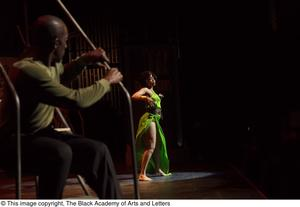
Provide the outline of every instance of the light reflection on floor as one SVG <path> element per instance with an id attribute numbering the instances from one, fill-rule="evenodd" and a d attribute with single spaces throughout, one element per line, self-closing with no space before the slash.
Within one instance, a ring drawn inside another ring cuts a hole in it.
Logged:
<path id="1" fill-rule="evenodd" d="M 147 175 L 153 180 L 150 182 L 166 182 L 177 181 L 194 179 L 208 177 L 214 175 L 219 174 L 221 173 L 215 172 L 172 172 L 172 175 L 168 176 L 163 176 Z M 121 185 L 132 184 L 133 182 L 132 175 L 130 174 L 119 174 L 121 175 L 117 175 Z"/>

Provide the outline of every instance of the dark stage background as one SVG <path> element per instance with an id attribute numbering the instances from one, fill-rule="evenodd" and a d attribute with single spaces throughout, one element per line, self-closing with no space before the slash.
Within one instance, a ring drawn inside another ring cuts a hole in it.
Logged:
<path id="1" fill-rule="evenodd" d="M 114 1 L 77 1 L 65 0 L 65 4 L 89 36 L 105 49 L 112 58 L 112 65 L 118 67 L 124 75 L 124 84 L 131 93 L 135 90 L 137 73 L 149 68 L 158 74 L 159 79 L 157 90 L 165 95 L 163 101 L 164 117 L 162 125 L 168 139 L 171 167 L 188 162 L 195 165 L 205 162 L 227 162 L 236 166 L 270 198 L 299 198 L 299 143 L 300 119 L 299 106 L 299 79 L 297 73 L 299 62 L 300 4 L 290 0 L 248 1 L 202 1 L 195 3 L 188 2 L 160 1 L 143 2 L 133 1 L 120 2 Z M 1 23 L 0 56 L 18 56 L 24 47 L 16 26 L 22 31 L 26 41 L 28 25 L 38 16 L 45 14 L 54 14 L 65 20 L 70 30 L 70 45 L 66 59 L 68 61 L 88 48 L 80 41 L 79 34 L 55 1 L 12 0 L 2 4 Z M 111 96 L 89 108 L 80 111 L 84 124 L 84 131 L 87 136 L 104 141 L 110 148 L 117 163 L 130 163 L 128 159 L 129 133 L 127 104 L 122 93 L 117 92 L 116 96 L 119 101 L 115 105 Z M 140 106 L 134 104 L 136 122 Z M 79 118 L 70 116 L 71 122 Z M 114 35 L 113 40 L 108 39 L 110 34 Z"/>

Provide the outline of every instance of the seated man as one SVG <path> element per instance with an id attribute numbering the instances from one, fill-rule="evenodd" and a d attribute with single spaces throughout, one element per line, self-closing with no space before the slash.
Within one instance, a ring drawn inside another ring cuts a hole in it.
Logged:
<path id="1" fill-rule="evenodd" d="M 55 16 L 46 15 L 38 18 L 33 24 L 31 36 L 31 46 L 24 54 L 24 58 L 13 65 L 18 73 L 15 83 L 16 89 L 19 95 L 21 104 L 22 148 L 23 168 L 34 169 L 39 177 L 39 187 L 38 198 L 43 199 L 58 199 L 62 198 L 63 191 L 66 180 L 70 172 L 82 175 L 85 179 L 87 183 L 96 193 L 99 198 L 108 199 L 113 199 L 120 198 L 120 190 L 111 156 L 105 144 L 98 141 L 67 133 L 59 132 L 55 131 L 51 124 L 54 114 L 55 107 L 88 107 L 101 99 L 106 93 L 110 91 L 111 84 L 118 84 L 122 79 L 122 75 L 115 67 L 108 71 L 104 77 L 88 87 L 75 90 L 64 86 L 60 82 L 74 78 L 82 71 L 85 65 L 97 62 L 108 61 L 104 50 L 100 48 L 84 54 L 71 63 L 64 65 L 61 63 L 67 46 L 68 32 L 67 28 L 63 21 Z"/>

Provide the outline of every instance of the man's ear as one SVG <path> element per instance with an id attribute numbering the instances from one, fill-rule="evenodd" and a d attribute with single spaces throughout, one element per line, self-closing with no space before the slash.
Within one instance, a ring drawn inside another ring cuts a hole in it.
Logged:
<path id="1" fill-rule="evenodd" d="M 60 42 L 58 38 L 55 38 L 54 43 L 54 48 L 56 49 L 60 44 Z"/>

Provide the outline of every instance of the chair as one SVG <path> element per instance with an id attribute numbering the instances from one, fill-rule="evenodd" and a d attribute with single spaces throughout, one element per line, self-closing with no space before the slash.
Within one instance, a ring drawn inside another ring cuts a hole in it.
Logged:
<path id="1" fill-rule="evenodd" d="M 1 70 L 0 79 L 0 90 L 1 88 L 0 95 L 0 117 L 1 115 L 0 128 L 2 129 L 9 126 L 10 129 L 9 122 L 11 121 L 3 117 L 11 117 L 6 114 L 10 112 L 7 109 L 8 99 L 12 99 L 14 103 L 15 111 L 15 119 L 15 123 L 17 147 L 17 152 L 16 173 L 16 197 L 17 199 L 21 199 L 21 175 L 22 177 L 21 168 L 21 127 L 20 120 L 21 116 L 20 111 L 20 103 L 18 95 L 9 77 L 2 64 L 0 62 L 0 72 Z M 2 136 L 7 132 L 1 131 Z"/>
<path id="2" fill-rule="evenodd" d="M 15 89 L 11 79 L 8 73 L 0 62 L 0 123 L 0 137 L 2 138 L 8 136 L 13 130 L 16 136 L 17 150 L 17 157 L 15 178 L 16 184 L 16 199 L 21 199 L 22 185 L 21 179 L 22 175 L 21 166 L 21 122 L 20 103 L 18 95 Z M 71 134 L 72 132 L 71 128 L 64 117 L 59 108 L 56 108 L 56 112 L 64 127 L 62 128 L 55 128 L 56 130 L 61 131 L 69 131 Z M 86 183 L 80 175 L 75 175 L 86 196 L 90 196 Z M 38 175 L 35 180 L 36 186 L 36 191 L 38 191 Z M 11 102 L 14 102 L 14 108 L 11 108 Z M 15 114 L 15 117 L 11 117 L 11 114 Z M 14 124 L 11 123 L 14 122 Z"/>

